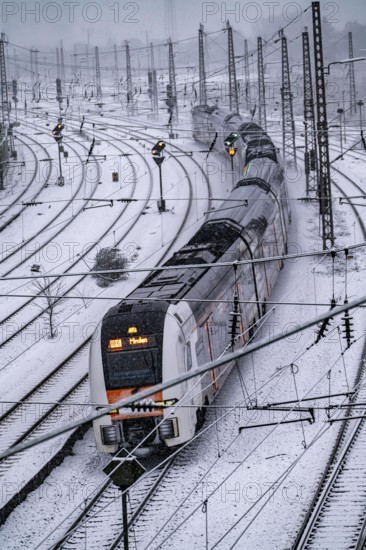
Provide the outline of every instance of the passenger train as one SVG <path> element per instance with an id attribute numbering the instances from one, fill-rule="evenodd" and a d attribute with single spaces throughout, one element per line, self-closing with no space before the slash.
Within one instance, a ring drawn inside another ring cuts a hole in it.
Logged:
<path id="1" fill-rule="evenodd" d="M 238 137 L 239 143 L 235 141 L 235 144 L 238 148 L 238 153 L 237 160 L 240 164 L 240 168 L 245 167 L 253 158 L 264 157 L 269 158 L 275 162 L 279 162 L 278 152 L 270 138 L 262 128 L 250 120 L 244 120 L 241 115 L 231 113 L 226 110 L 211 106 L 204 105 L 200 105 L 192 108 L 193 137 L 209 146 L 215 143 L 214 148 L 221 152 L 228 147 L 227 138 L 235 133 Z"/>
<path id="2" fill-rule="evenodd" d="M 238 261 L 285 254 L 289 216 L 283 168 L 278 161 L 277 152 L 269 138 L 259 126 L 244 122 L 236 115 L 231 119 L 240 137 L 236 143 L 245 161 L 242 176 L 228 197 L 216 210 L 212 211 L 196 234 L 164 264 L 165 270 L 155 270 L 125 299 L 107 311 L 102 321 L 98 339 L 93 337 L 90 352 L 90 380 L 92 401 L 101 407 L 178 376 L 218 357 L 224 352 L 233 350 L 247 342 L 257 322 L 265 312 L 265 306 L 282 265 L 280 261 L 213 267 L 209 264 Z M 190 440 L 202 423 L 206 404 L 212 403 L 230 371 L 231 365 L 226 365 L 151 396 L 155 404 L 176 404 L 173 408 L 146 410 L 117 409 L 112 415 L 93 421 L 97 449 L 113 454 L 122 446 L 130 448 L 144 440 L 144 447 L 161 444 L 172 448 Z M 193 110 L 193 124 L 196 139 L 210 141 L 212 134 L 199 135 L 201 123 Z M 230 129 L 226 115 L 221 120 L 221 136 Z M 233 309 L 238 327 L 238 336 L 233 340 Z M 218 112 L 211 111 L 215 118 L 215 133 L 220 127 Z M 211 124 L 210 113 L 205 113 L 207 124 Z M 259 147 L 259 139 L 264 141 L 264 150 Z M 191 406 L 179 408 L 179 403 Z"/>

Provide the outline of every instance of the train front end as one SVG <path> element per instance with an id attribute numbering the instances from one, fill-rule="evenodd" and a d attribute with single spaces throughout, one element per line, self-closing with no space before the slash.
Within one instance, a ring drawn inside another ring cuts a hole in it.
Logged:
<path id="1" fill-rule="evenodd" d="M 177 336 L 178 323 L 167 314 L 168 305 L 165 301 L 142 306 L 124 304 L 113 307 L 104 317 L 98 337 L 93 339 L 90 351 L 90 376 L 91 398 L 97 409 L 113 404 L 162 382 L 164 377 L 163 361 L 171 363 L 171 377 L 176 375 L 175 369 L 176 357 L 168 360 L 170 341 L 163 335 Z M 150 410 L 140 406 L 133 409 L 129 408 L 117 409 L 109 415 L 97 420 L 93 423 L 97 449 L 109 453 L 115 453 L 120 447 L 133 448 L 138 445 L 145 448 L 154 446 L 164 443 L 167 447 L 180 443 L 178 418 L 168 408 L 154 408 Z M 151 402 L 165 406 L 173 405 L 178 399 L 177 388 L 158 392 L 148 398 Z"/>

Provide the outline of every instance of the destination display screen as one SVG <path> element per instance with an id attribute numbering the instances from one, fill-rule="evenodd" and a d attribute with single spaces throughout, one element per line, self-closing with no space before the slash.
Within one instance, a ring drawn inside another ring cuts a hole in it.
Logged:
<path id="1" fill-rule="evenodd" d="M 154 347 L 156 345 L 156 341 L 154 336 L 144 336 L 140 335 L 138 336 L 131 336 L 120 338 L 109 339 L 107 347 L 109 352 L 114 352 L 142 348 Z"/>

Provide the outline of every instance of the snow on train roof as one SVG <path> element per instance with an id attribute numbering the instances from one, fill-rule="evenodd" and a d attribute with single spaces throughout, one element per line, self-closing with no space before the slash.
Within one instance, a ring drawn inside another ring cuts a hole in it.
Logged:
<path id="1" fill-rule="evenodd" d="M 279 178 L 273 189 L 270 184 L 262 185 L 260 179 L 250 178 L 243 178 L 230 194 L 228 198 L 221 203 L 218 208 L 210 213 L 208 219 L 190 241 L 178 251 L 163 266 L 172 268 L 152 272 L 138 288 L 130 294 L 129 298 L 142 302 L 147 299 L 170 300 L 184 297 L 191 291 L 199 280 L 204 277 L 209 268 L 203 268 L 202 264 L 216 263 L 230 249 L 241 235 L 245 235 L 248 244 L 261 238 L 266 228 L 274 207 L 275 195 L 277 195 Z M 267 172 L 277 166 L 272 161 L 268 160 Z M 131 310 L 135 310 L 135 306 L 130 307 L 122 303 L 122 310 L 124 306 Z M 177 270 L 175 266 L 188 266 Z"/>

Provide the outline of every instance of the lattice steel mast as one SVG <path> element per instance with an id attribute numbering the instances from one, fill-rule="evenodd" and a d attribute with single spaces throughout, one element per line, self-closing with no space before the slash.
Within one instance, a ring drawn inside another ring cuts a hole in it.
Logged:
<path id="1" fill-rule="evenodd" d="M 60 69 L 60 60 L 59 49 L 60 48 L 56 47 L 56 78 L 61 78 Z"/>
<path id="2" fill-rule="evenodd" d="M 236 73 L 234 50 L 233 37 L 232 28 L 228 20 L 226 26 L 228 34 L 228 62 L 229 84 L 229 107 L 231 112 L 239 113 L 238 92 L 237 88 Z"/>
<path id="3" fill-rule="evenodd" d="M 258 122 L 261 127 L 266 131 L 267 130 L 266 115 L 266 106 L 265 91 L 264 74 L 263 51 L 262 38 L 258 36 L 257 41 L 258 70 Z"/>
<path id="4" fill-rule="evenodd" d="M 174 57 L 173 46 L 171 38 L 168 39 L 169 57 L 169 83 L 167 89 L 167 100 L 168 110 L 170 114 L 169 120 L 169 124 L 172 125 L 173 123 L 178 121 L 178 111 L 177 98 L 176 79 Z"/>
<path id="5" fill-rule="evenodd" d="M 355 77 L 354 67 L 354 63 L 349 63 L 349 76 L 350 98 L 350 114 L 357 114 L 356 96 Z M 348 32 L 349 55 L 349 59 L 353 59 L 353 47 L 352 32 Z"/>
<path id="6" fill-rule="evenodd" d="M 283 144 L 283 157 L 286 162 L 296 165 L 295 129 L 292 98 L 289 66 L 287 42 L 287 39 L 281 30 L 281 40 L 282 74 L 282 86 L 281 90 L 282 110 L 282 122 Z"/>
<path id="7" fill-rule="evenodd" d="M 4 176 L 8 160 L 8 134 L 10 127 L 10 105 L 8 95 L 8 89 L 6 71 L 5 46 L 5 34 L 1 32 L 0 47 L 0 63 L 1 95 L 1 115 L 0 142 L 0 190 L 4 190 Z M 12 151 L 13 152 L 12 146 L 10 147 Z"/>
<path id="8" fill-rule="evenodd" d="M 32 99 L 33 101 L 36 99 L 35 92 L 35 81 L 34 62 L 34 58 L 33 53 L 34 53 L 32 49 L 30 49 L 30 65 L 31 79 L 31 83 Z"/>
<path id="9" fill-rule="evenodd" d="M 61 40 L 60 54 L 61 72 L 61 79 L 65 84 L 66 80 L 65 73 L 64 52 L 63 47 L 63 43 Z"/>
<path id="10" fill-rule="evenodd" d="M 250 76 L 249 61 L 248 46 L 248 42 L 246 38 L 244 41 L 244 81 L 245 91 L 246 107 L 249 111 L 251 103 L 250 92 Z"/>
<path id="11" fill-rule="evenodd" d="M 96 91 L 96 99 L 98 103 L 102 102 L 102 96 L 101 77 L 100 68 L 99 55 L 99 51 L 98 46 L 95 46 L 95 71 Z"/>
<path id="12" fill-rule="evenodd" d="M 125 41 L 126 53 L 126 78 L 127 100 L 127 111 L 129 111 L 132 115 L 133 111 L 133 95 L 132 78 L 131 65 L 129 45 L 127 40 Z"/>
<path id="13" fill-rule="evenodd" d="M 38 102 L 41 98 L 40 82 L 39 67 L 38 56 L 39 50 L 35 49 L 34 51 L 33 49 L 34 56 L 35 76 L 36 81 L 35 84 L 35 93 L 36 99 Z"/>
<path id="14" fill-rule="evenodd" d="M 1 89 L 1 95 L 2 125 L 2 131 L 8 132 L 7 131 L 10 125 L 10 106 L 8 94 L 8 87 L 6 71 L 5 45 L 5 34 L 1 32 L 0 47 L 0 67 Z"/>
<path id="15" fill-rule="evenodd" d="M 118 61 L 117 46 L 118 45 L 114 44 L 114 78 L 116 83 L 120 82 L 119 81 L 119 72 Z"/>
<path id="16" fill-rule="evenodd" d="M 175 4 L 175 0 L 165 0 L 165 37 L 169 39 L 169 37 L 176 40 L 178 38 L 177 31 L 176 17 Z"/>
<path id="17" fill-rule="evenodd" d="M 204 28 L 203 24 L 200 24 L 199 31 L 199 101 L 200 105 L 207 105 L 207 97 L 206 76 L 205 70 L 204 49 Z"/>
<path id="18" fill-rule="evenodd" d="M 151 70 L 151 75 L 152 97 L 152 104 L 154 116 L 158 114 L 158 94 L 157 77 L 155 67 L 154 54 L 154 50 L 153 45 L 154 44 L 150 43 L 150 48 Z"/>
<path id="19" fill-rule="evenodd" d="M 323 51 L 322 42 L 321 24 L 320 1 L 312 2 L 312 11 L 314 46 L 315 74 L 317 117 L 317 131 L 319 154 L 319 190 L 320 210 L 322 221 L 322 237 L 324 249 L 331 248 L 334 244 L 334 238 L 333 217 L 331 191 L 331 182 L 329 153 L 328 130 L 326 103 L 326 93 L 324 73 Z"/>
<path id="20" fill-rule="evenodd" d="M 75 80 L 78 84 L 79 79 L 78 74 L 78 70 L 77 53 L 76 44 L 74 44 L 72 57 L 73 59 L 72 64 L 72 68 L 73 76 L 72 80 Z"/>
<path id="21" fill-rule="evenodd" d="M 303 56 L 303 73 L 304 113 L 305 135 L 305 165 L 306 187 L 306 197 L 318 195 L 317 163 L 315 118 L 312 79 L 309 37 L 307 26 L 302 34 Z"/>

